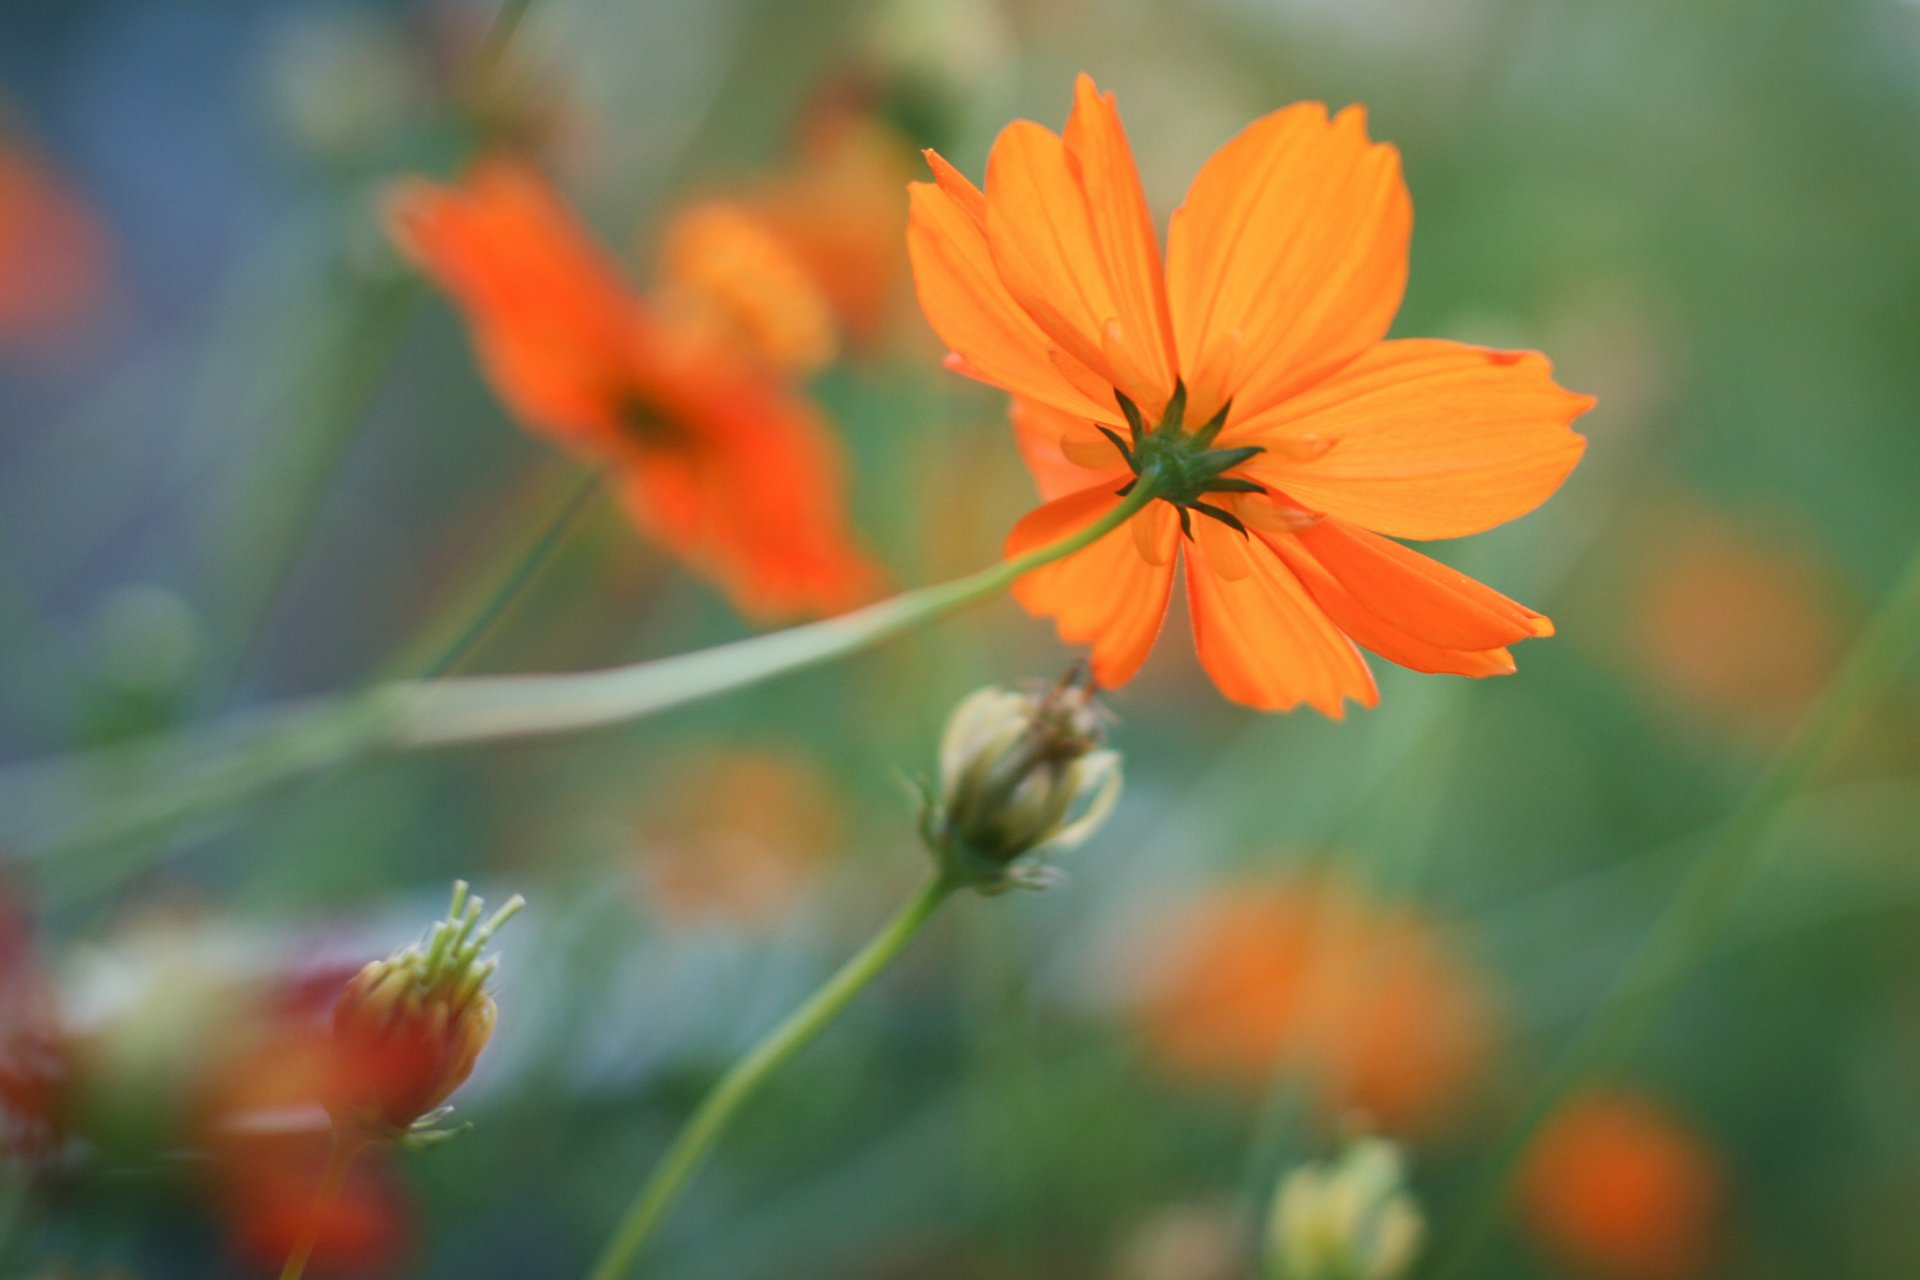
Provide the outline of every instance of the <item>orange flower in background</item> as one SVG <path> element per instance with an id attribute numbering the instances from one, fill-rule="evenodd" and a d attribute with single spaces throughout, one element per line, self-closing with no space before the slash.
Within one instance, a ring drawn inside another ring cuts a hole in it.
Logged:
<path id="1" fill-rule="evenodd" d="M 790 169 L 762 186 L 752 198 L 758 215 L 808 272 L 829 302 L 850 340 L 868 346 L 880 338 L 905 275 L 906 261 L 901 245 L 907 217 L 899 195 L 914 173 L 913 148 L 901 134 L 860 107 L 827 102 L 808 112 L 798 138 L 796 161 Z"/>
<path id="2" fill-rule="evenodd" d="M 733 344 L 776 371 L 805 374 L 826 365 L 836 353 L 839 335 L 829 301 L 799 261 L 748 207 L 734 201 L 715 199 L 695 203 L 678 211 L 661 238 L 659 308 L 686 332 L 703 331 L 713 341 Z"/>
<path id="3" fill-rule="evenodd" d="M 353 966 L 330 966 L 288 976 L 265 991 L 246 1017 L 243 1044 L 206 1064 L 195 1137 L 211 1158 L 204 1171 L 206 1193 L 225 1226 L 233 1252 L 263 1268 L 277 1268 L 308 1234 L 315 1236 L 315 1269 L 326 1274 L 381 1275 L 397 1266 L 411 1235 L 411 1211 L 387 1172 L 370 1152 L 359 1155 L 336 1196 L 322 1195 L 333 1137 L 325 1104 L 343 1078 L 365 1074 L 370 1065 L 342 1051 L 329 1022 L 338 995 L 356 971 Z"/>
<path id="4" fill-rule="evenodd" d="M 0 136 L 0 347 L 29 351 L 73 337 L 95 319 L 110 290 L 109 247 L 105 229 L 91 209 L 33 151 L 18 142 Z"/>
<path id="5" fill-rule="evenodd" d="M 839 838 L 840 810 L 819 768 L 798 754 L 761 749 L 703 755 L 670 773 L 649 802 L 639 837 L 639 867 L 650 905 L 674 923 L 689 924 L 717 919 L 761 927 L 776 922 L 792 907 L 818 875 Z"/>
<path id="6" fill-rule="evenodd" d="M 1483 1075 L 1495 1037 L 1485 980 L 1456 956 L 1430 924 L 1410 912 L 1383 910 L 1335 880 L 1271 885 L 1240 885 L 1210 892 L 1176 909 L 1167 935 L 1142 951 L 1144 967 L 1134 978 L 1137 1023 L 1149 1053 L 1167 1070 L 1184 1077 L 1264 1092 L 1282 1068 L 1308 1073 L 1321 1104 L 1334 1111 L 1360 1107 L 1397 1132 L 1441 1126 Z"/>
<path id="7" fill-rule="evenodd" d="M 54 1153 L 61 1143 L 60 1101 L 68 1070 L 67 1054 L 53 977 L 40 962 L 30 911 L 5 883 L 0 883 L 0 1161 L 16 1159 L 30 1163 Z"/>
<path id="8" fill-rule="evenodd" d="M 1177 565 L 1184 559 L 1197 653 L 1216 684 L 1233 700 L 1272 710 L 1307 704 L 1338 717 L 1347 698 L 1372 706 L 1377 690 L 1356 645 L 1415 670 L 1482 676 L 1512 672 L 1511 643 L 1553 631 L 1547 618 L 1392 540 L 1472 535 L 1531 511 L 1559 487 L 1585 446 L 1568 424 L 1594 402 L 1556 386 L 1545 357 L 1431 340 L 1382 341 L 1404 291 L 1412 212 L 1393 147 L 1368 142 L 1360 107 L 1330 119 L 1321 104 L 1299 104 L 1258 119 L 1206 162 L 1169 227 L 1165 264 L 1115 104 L 1082 75 L 1064 137 L 1026 120 L 1007 126 L 991 150 L 984 193 L 931 151 L 935 182 L 913 185 L 909 249 L 921 305 L 957 370 L 1012 392 L 1020 440 L 1047 502 L 1012 531 L 1009 557 L 1055 541 L 1104 517 L 1142 473 L 1156 476 L 1158 499 L 1086 549 L 1025 576 L 1013 592 L 1031 612 L 1052 617 L 1065 641 L 1091 644 L 1095 675 L 1108 687 L 1125 683 L 1145 660 L 1166 613 Z"/>
<path id="9" fill-rule="evenodd" d="M 1689 1280 L 1704 1273 L 1712 1260 L 1725 1194 L 1725 1174 L 1716 1153 L 1695 1130 L 1654 1100 L 1628 1093 L 1607 1093 L 1576 1100 L 1551 1119 L 1535 1140 L 1520 1177 L 1522 1219 L 1543 1247 L 1580 1274 L 1624 1280 Z"/>
<path id="10" fill-rule="evenodd" d="M 701 199 L 676 212 L 662 236 L 660 306 L 675 314 L 711 324 L 777 369 L 806 373 L 830 360 L 843 342 L 870 346 L 880 335 L 906 269 L 902 241 L 907 217 L 899 194 L 912 175 L 911 149 L 897 132 L 855 107 L 828 104 L 809 112 L 798 136 L 794 161 L 784 170 L 731 195 Z"/>
<path id="11" fill-rule="evenodd" d="M 393 1177 L 380 1163 L 363 1159 L 350 1169 L 336 1194 L 321 1195 L 329 1153 L 328 1138 L 311 1134 L 259 1134 L 227 1144 L 210 1172 L 215 1203 L 223 1216 L 232 1250 L 268 1274 L 279 1268 L 295 1247 L 310 1237 L 314 1238 L 313 1274 L 367 1277 L 394 1273 L 409 1251 L 413 1230 L 412 1211 Z"/>
<path id="12" fill-rule="evenodd" d="M 843 466 L 837 443 L 820 413 L 750 350 L 717 337 L 708 325 L 678 326 L 636 294 L 542 178 L 526 166 L 498 158 L 481 164 L 457 187 L 413 179 L 392 194 L 389 223 L 398 246 L 450 295 L 466 315 L 482 365 L 510 411 L 529 428 L 617 476 L 625 507 L 641 530 L 726 589 L 742 611 L 757 617 L 841 609 L 868 596 L 876 579 L 873 567 L 856 545 L 845 510 Z"/>

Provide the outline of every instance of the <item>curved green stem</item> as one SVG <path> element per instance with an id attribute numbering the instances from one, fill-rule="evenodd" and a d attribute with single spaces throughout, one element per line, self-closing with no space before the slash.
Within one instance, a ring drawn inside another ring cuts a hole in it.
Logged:
<path id="1" fill-rule="evenodd" d="M 520 554 L 457 633 L 421 670 L 425 678 L 441 677 L 461 663 L 489 631 L 569 535 L 598 492 L 603 476 L 601 472 L 593 469 L 576 482 L 528 546 Z"/>
<path id="2" fill-rule="evenodd" d="M 861 951 L 848 961 L 804 1003 L 735 1062 L 706 1095 L 634 1199 L 588 1276 L 590 1280 L 617 1280 L 627 1272 L 677 1194 L 744 1103 L 753 1096 L 761 1084 L 824 1030 L 897 956 L 956 887 L 944 876 L 932 878 Z"/>
<path id="3" fill-rule="evenodd" d="M 1442 1280 L 1476 1274 L 1476 1256 L 1496 1225 L 1508 1183 L 1538 1128 L 1563 1100 L 1596 1077 L 1619 1068 L 1724 923 L 1756 862 L 1756 855 L 1785 802 L 1803 788 L 1860 715 L 1895 681 L 1920 632 L 1920 552 L 1918 548 L 1817 706 L 1725 822 L 1607 998 L 1547 1076 L 1544 1084 L 1482 1170 L 1449 1238 L 1442 1239 L 1429 1274 Z"/>
<path id="4" fill-rule="evenodd" d="M 913 590 L 847 614 L 687 654 L 600 671 L 553 675 L 450 678 L 394 682 L 363 693 L 262 710 L 199 731 L 67 761 L 25 766 L 0 781 L 0 834 L 43 860 L 156 835 L 175 825 L 369 751 L 414 749 L 565 732 L 629 721 L 850 655 L 1002 593 L 1024 574 L 1074 553 L 1119 527 L 1158 494 L 1151 471 L 1104 517 L 1057 541 L 954 581 Z M 79 826 L 59 824 L 51 833 L 5 826 L 10 814 L 84 815 Z"/>
<path id="5" fill-rule="evenodd" d="M 415 687 L 416 700 L 395 729 L 394 744 L 410 748 L 567 732 L 639 718 L 851 654 L 1003 593 L 1022 575 L 1075 552 L 1113 531 L 1156 496 L 1154 484 L 1143 478 L 1122 502 L 1099 520 L 1056 542 L 953 581 L 910 591 L 844 615 L 684 655 L 596 672 L 445 680 Z"/>
<path id="6" fill-rule="evenodd" d="M 531 5 L 531 0 L 504 0 L 483 38 L 482 44 L 475 57 L 472 74 L 477 81 L 485 83 L 497 73 L 507 49 Z"/>

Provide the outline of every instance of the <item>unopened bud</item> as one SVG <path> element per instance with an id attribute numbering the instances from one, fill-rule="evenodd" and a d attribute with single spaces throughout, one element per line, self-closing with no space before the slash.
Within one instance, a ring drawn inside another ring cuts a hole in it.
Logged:
<path id="1" fill-rule="evenodd" d="M 484 903 L 457 881 L 448 918 L 434 925 L 424 939 L 362 969 L 347 985 L 335 1008 L 333 1038 L 338 1061 L 327 1104 L 342 1131 L 364 1139 L 433 1138 L 442 1103 L 467 1079 L 491 1036 L 497 1016 L 496 1004 L 484 987 L 499 962 L 480 955 L 496 930 L 525 904 L 517 894 L 483 923 Z"/>
<path id="2" fill-rule="evenodd" d="M 1419 1248 L 1425 1225 L 1418 1206 L 1404 1185 L 1404 1161 L 1397 1146 L 1383 1139 L 1369 1137 L 1353 1140 L 1335 1160 L 1297 1168 L 1283 1180 L 1275 1197 L 1269 1223 L 1268 1247 L 1273 1271 L 1279 1280 L 1396 1280 L 1409 1272 Z"/>
<path id="3" fill-rule="evenodd" d="M 985 687 L 964 699 L 950 716 L 942 740 L 937 789 L 923 794 L 922 832 L 928 846 L 952 878 L 991 893 L 1015 886 L 1044 887 L 1054 878 L 1038 859 L 1081 843 L 1107 818 L 1118 798 L 1122 781 L 1120 754 L 1104 747 L 1103 717 L 1089 685 L 1073 676 L 1041 691 Z"/>

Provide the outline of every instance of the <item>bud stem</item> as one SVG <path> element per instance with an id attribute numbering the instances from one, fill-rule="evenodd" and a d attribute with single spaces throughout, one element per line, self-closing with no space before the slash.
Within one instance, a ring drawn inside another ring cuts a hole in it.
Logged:
<path id="1" fill-rule="evenodd" d="M 326 1171 L 310 1212 L 310 1219 L 289 1255 L 280 1274 L 280 1280 L 300 1280 L 323 1231 L 327 1216 L 342 1191 L 349 1170 L 362 1145 L 358 1140 L 344 1139 L 337 1132 L 331 1140 Z"/>
<path id="2" fill-rule="evenodd" d="M 679 1191 L 740 1108 L 766 1080 L 825 1029 L 869 983 L 893 961 L 956 887 L 947 877 L 935 876 L 898 912 L 876 936 L 783 1021 L 738 1059 L 708 1092 L 638 1193 L 589 1274 L 590 1280 L 616 1280 L 625 1275 Z"/>

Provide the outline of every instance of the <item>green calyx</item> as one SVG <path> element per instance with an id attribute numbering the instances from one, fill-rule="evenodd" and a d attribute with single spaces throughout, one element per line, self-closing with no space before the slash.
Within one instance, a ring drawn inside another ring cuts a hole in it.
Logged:
<path id="1" fill-rule="evenodd" d="M 1137 405 L 1122 393 L 1115 395 L 1129 428 L 1130 440 L 1104 426 L 1097 427 L 1121 453 L 1137 479 L 1118 491 L 1123 496 L 1130 492 L 1140 476 L 1153 473 L 1156 496 L 1178 508 L 1183 534 L 1191 538 L 1190 512 L 1199 512 L 1230 527 L 1245 536 L 1248 532 L 1236 515 L 1205 499 L 1211 493 L 1264 493 L 1263 486 L 1252 480 L 1225 474 L 1263 451 L 1262 447 L 1212 448 L 1212 444 L 1224 427 L 1231 405 L 1223 405 L 1210 419 L 1189 432 L 1185 423 L 1186 391 L 1178 381 L 1159 424 L 1149 430 Z"/>

